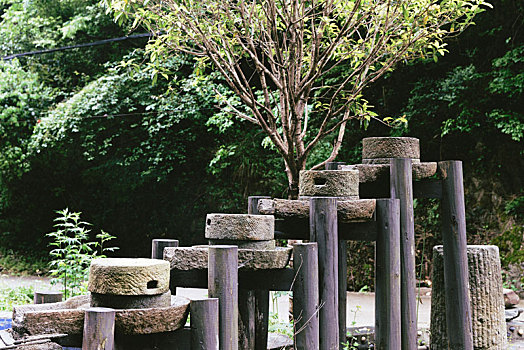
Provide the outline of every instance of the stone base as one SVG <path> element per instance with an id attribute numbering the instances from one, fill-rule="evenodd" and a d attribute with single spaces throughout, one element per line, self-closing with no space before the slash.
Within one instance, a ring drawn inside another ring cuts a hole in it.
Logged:
<path id="1" fill-rule="evenodd" d="M 473 344 L 475 350 L 507 350 L 507 340 L 504 313 L 504 302 L 502 288 L 502 279 L 498 246 L 469 245 L 467 249 L 469 277 L 469 284 L 472 315 Z M 443 246 L 435 246 L 433 252 L 433 263 L 432 280 L 433 284 L 431 306 L 431 350 L 448 350 L 448 340 L 446 326 L 444 273 L 443 264 Z"/>
<path id="2" fill-rule="evenodd" d="M 357 171 L 352 169 L 353 170 L 326 170 L 316 171 L 312 170 L 306 171 L 300 171 L 299 178 L 299 197 L 337 197 L 350 199 L 358 199 L 359 191 L 359 176 Z"/>
<path id="3" fill-rule="evenodd" d="M 359 172 L 359 183 L 368 183 L 384 181 L 385 182 L 389 181 L 389 175 L 390 171 L 389 158 L 387 164 L 367 164 L 345 165 L 339 167 L 342 169 L 357 169 Z M 420 180 L 431 177 L 437 173 L 437 169 L 438 167 L 436 162 L 425 162 L 421 163 L 412 163 L 412 174 L 413 180 Z"/>
<path id="4" fill-rule="evenodd" d="M 309 218 L 309 200 L 303 200 L 269 199 L 261 199 L 258 203 L 258 209 L 261 214 L 266 214 L 273 215 L 277 218 L 286 219 L 296 218 L 299 219 L 305 219 Z M 374 220 L 373 219 L 376 203 L 376 199 L 359 199 L 359 200 L 337 201 L 338 218 L 339 222 L 347 223 L 354 222 L 362 222 Z"/>
<path id="5" fill-rule="evenodd" d="M 224 240 L 257 241 L 274 239 L 274 217 L 261 215 L 239 214 L 208 214 L 206 220 L 205 239 Z"/>
<path id="6" fill-rule="evenodd" d="M 253 241 L 246 241 L 224 240 L 209 240 L 209 245 L 236 245 L 240 249 L 244 249 L 267 250 L 275 250 L 276 246 L 275 240 Z"/>
<path id="7" fill-rule="evenodd" d="M 374 164 L 390 164 L 390 160 L 399 157 L 391 157 L 390 158 L 386 158 L 366 159 L 362 159 L 362 164 L 367 164 L 365 165 Z M 411 158 L 413 164 L 420 163 L 420 159 L 415 159 Z"/>
<path id="8" fill-rule="evenodd" d="M 13 330 L 21 334 L 28 334 L 33 335 L 55 333 L 60 333 L 72 335 L 82 334 L 85 314 L 85 309 L 89 308 L 90 302 L 89 296 L 74 297 L 66 302 L 46 304 L 15 306 L 13 313 Z M 162 308 L 131 309 L 125 310 L 116 308 L 115 323 L 115 333 L 124 334 L 147 334 L 173 331 L 182 328 L 186 321 L 189 310 L 189 299 L 178 296 L 171 296 L 171 306 Z M 82 301 L 86 302 L 81 305 L 77 304 Z"/>
<path id="9" fill-rule="evenodd" d="M 102 307 L 118 309 L 139 309 L 156 308 L 169 307 L 171 304 L 171 292 L 169 291 L 160 295 L 132 296 L 110 295 L 94 293 L 91 293 L 90 306 L 93 307 Z"/>
<path id="10" fill-rule="evenodd" d="M 238 249 L 238 261 L 240 269 L 249 270 L 283 269 L 288 265 L 291 256 L 292 248 L 277 247 L 277 248 L 270 250 Z M 179 270 L 208 269 L 208 246 L 195 246 L 193 247 L 169 247 L 164 249 L 164 259 L 170 262 L 172 269 Z"/>

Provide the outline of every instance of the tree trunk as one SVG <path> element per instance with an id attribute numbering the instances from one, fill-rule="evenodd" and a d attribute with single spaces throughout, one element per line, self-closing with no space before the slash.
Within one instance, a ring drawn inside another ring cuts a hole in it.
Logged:
<path id="1" fill-rule="evenodd" d="M 288 199 L 298 199 L 299 189 L 299 172 L 304 168 L 302 167 L 295 167 L 296 171 L 292 171 L 287 165 L 286 167 L 286 171 L 288 179 Z"/>

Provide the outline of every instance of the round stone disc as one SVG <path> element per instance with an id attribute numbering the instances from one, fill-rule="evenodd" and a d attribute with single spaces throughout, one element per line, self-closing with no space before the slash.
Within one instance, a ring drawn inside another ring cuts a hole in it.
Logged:
<path id="1" fill-rule="evenodd" d="M 363 163 L 373 163 L 382 162 L 389 163 L 389 158 L 403 158 L 420 159 L 420 152 L 419 139 L 408 137 L 371 137 L 369 138 L 364 138 L 362 141 L 363 148 L 362 153 Z"/>
<path id="2" fill-rule="evenodd" d="M 157 295 L 165 293 L 169 290 L 169 263 L 162 260 L 152 259 L 112 258 L 103 258 L 93 260 L 90 267 L 88 290 L 93 293 L 117 295 Z"/>
<path id="3" fill-rule="evenodd" d="M 83 331 L 85 309 L 89 308 L 89 296 L 83 296 L 79 301 L 85 301 L 87 305 L 78 305 L 77 301 L 70 303 L 66 302 L 34 305 L 24 305 L 16 307 L 16 319 L 13 319 L 13 324 L 16 331 L 33 335 L 56 333 L 64 333 L 70 335 L 81 335 Z M 186 322 L 189 311 L 190 300 L 180 296 L 171 296 L 170 304 L 166 307 L 131 309 L 115 309 L 115 333 L 127 335 L 161 333 L 174 331 L 183 327 Z"/>
<path id="4" fill-rule="evenodd" d="M 313 197 L 315 196 L 320 197 L 324 196 L 331 197 L 341 197 L 347 199 L 359 199 L 359 175 L 357 170 L 322 170 L 320 171 L 311 170 L 307 171 L 300 171 L 299 188 L 299 198 Z"/>
<path id="5" fill-rule="evenodd" d="M 240 249 L 253 249 L 260 250 L 275 249 L 276 245 L 275 240 L 253 241 L 246 241 L 224 240 L 209 240 L 209 245 L 236 245 Z"/>
<path id="6" fill-rule="evenodd" d="M 171 303 L 171 292 L 167 291 L 166 293 L 155 295 L 109 295 L 105 294 L 91 293 L 90 306 L 93 307 L 104 307 L 118 309 L 137 309 L 154 308 L 169 307 Z"/>
<path id="7" fill-rule="evenodd" d="M 292 248 L 284 247 L 277 247 L 274 249 L 263 250 L 247 249 L 238 249 L 238 259 L 239 269 L 246 270 L 284 269 L 288 264 L 292 253 Z M 170 262 L 172 269 L 179 270 L 208 269 L 208 246 L 204 246 L 182 247 L 169 247 L 165 249 L 165 259 Z"/>
<path id="8" fill-rule="evenodd" d="M 205 236 L 207 239 L 220 240 L 258 241 L 267 240 L 273 240 L 274 236 L 274 217 L 267 215 L 233 214 L 208 214 L 206 220 Z"/>

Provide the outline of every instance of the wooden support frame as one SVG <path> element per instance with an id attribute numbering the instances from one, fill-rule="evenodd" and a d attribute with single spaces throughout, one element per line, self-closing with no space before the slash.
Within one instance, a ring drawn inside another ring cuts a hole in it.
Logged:
<path id="1" fill-rule="evenodd" d="M 100 308 L 96 307 L 87 309 L 86 308 L 85 315 L 82 345 L 82 350 L 90 350 L 94 349 L 107 350 L 114 350 L 115 309 L 105 308 Z"/>
<path id="2" fill-rule="evenodd" d="M 238 246 L 216 245 L 209 247 L 208 286 L 208 293 L 210 297 L 219 299 L 219 350 L 238 350 L 238 250 Z"/>
<path id="3" fill-rule="evenodd" d="M 153 239 L 152 242 L 152 249 L 151 258 L 154 259 L 158 259 L 162 260 L 163 256 L 164 248 L 169 247 L 177 247 L 179 246 L 179 242 L 178 240 L 170 239 Z"/>
<path id="4" fill-rule="evenodd" d="M 219 345 L 218 341 L 219 337 L 219 299 L 215 298 L 206 298 L 208 299 L 196 300 L 191 300 L 190 305 L 191 315 L 190 319 L 191 333 L 191 350 L 219 350 Z"/>
<path id="5" fill-rule="evenodd" d="M 254 341 L 254 348 L 249 349 L 262 350 L 266 350 L 267 348 L 268 335 L 269 317 L 269 290 L 265 289 L 256 289 L 254 293 L 254 333 L 255 340 Z M 250 196 L 248 199 L 248 214 L 259 214 L 258 207 L 258 199 L 272 198 L 268 196 Z M 249 305 L 250 301 L 247 300 L 245 304 L 247 308 L 252 309 Z M 254 335 L 248 335 L 248 337 L 252 337 Z M 251 323 L 251 319 L 247 322 Z M 244 304 L 241 298 L 241 303 Z"/>
<path id="6" fill-rule="evenodd" d="M 318 278 L 320 303 L 319 320 L 319 327 L 320 339 L 319 350 L 329 350 L 338 349 L 340 340 L 339 333 L 339 317 L 338 298 L 339 294 L 338 283 L 338 231 L 337 208 L 337 199 L 332 197 L 312 197 L 310 201 L 310 241 L 318 243 L 318 265 L 319 269 Z"/>
<path id="7" fill-rule="evenodd" d="M 417 349 L 417 318 L 416 297 L 415 292 L 416 288 L 415 253 L 415 241 L 414 222 L 412 176 L 412 160 L 408 158 L 390 159 L 390 197 L 399 199 L 400 211 L 400 278 L 401 288 L 400 292 L 401 306 L 401 323 L 400 321 L 401 332 L 402 350 L 410 350 Z"/>
<path id="8" fill-rule="evenodd" d="M 318 266 L 318 249 L 316 243 L 298 243 L 293 246 L 294 264 L 294 273 L 296 278 L 293 284 L 293 308 L 294 330 L 294 343 L 296 349 L 305 350 L 317 350 L 320 348 L 319 331 L 319 285 L 318 275 L 319 271 Z"/>
<path id="9" fill-rule="evenodd" d="M 347 240 L 343 239 L 339 237 L 338 246 L 338 303 L 339 325 L 339 349 L 343 350 L 346 341 L 347 325 L 346 319 L 347 307 Z M 338 167 L 347 164 L 344 162 L 328 162 L 325 166 L 325 170 L 338 170 Z M 339 235 L 340 237 L 340 225 L 339 227 Z"/>
<path id="10" fill-rule="evenodd" d="M 378 230 L 375 251 L 375 311 L 375 349 L 380 350 L 396 350 L 401 349 L 400 306 L 400 204 L 398 199 L 382 199 L 377 201 L 377 212 Z"/>
<path id="11" fill-rule="evenodd" d="M 337 302 L 332 304 L 336 311 L 330 312 L 329 330 L 322 330 L 322 321 L 319 327 L 319 349 L 330 349 L 331 333 L 337 334 L 339 344 L 345 340 L 345 325 L 339 319 L 345 318 L 341 308 L 345 287 L 341 282 L 346 279 L 342 259 L 347 240 L 377 241 L 376 250 L 382 252 L 376 256 L 377 287 L 376 310 L 386 310 L 376 316 L 376 349 L 412 349 L 413 334 L 416 338 L 416 313 L 413 317 L 416 304 L 408 290 L 415 291 L 414 278 L 414 247 L 410 240 L 413 235 L 413 198 L 437 198 L 442 200 L 443 233 L 445 250 L 449 250 L 448 265 L 453 261 L 463 259 L 462 239 L 465 247 L 465 227 L 461 163 L 452 161 L 438 163 L 444 180 L 435 179 L 418 181 L 412 181 L 411 159 L 397 159 L 390 162 L 390 174 L 389 195 L 399 199 L 377 200 L 376 221 L 349 223 L 338 223 L 335 215 L 330 218 L 322 217 L 323 223 L 314 223 L 316 207 L 311 198 L 309 219 L 295 219 L 277 220 L 275 224 L 275 239 L 310 239 L 318 241 L 317 226 L 336 233 L 337 237 L 333 240 L 333 235 L 319 234 L 326 242 L 319 242 L 325 248 L 318 248 L 323 262 L 328 243 L 333 253 L 328 254 L 335 261 L 326 263 L 337 277 L 330 280 L 328 289 L 336 289 Z M 254 324 L 255 349 L 264 349 L 267 344 L 267 320 L 269 300 L 269 290 L 289 291 L 292 287 L 297 273 L 292 269 L 288 268 L 270 271 L 238 271 L 238 286 L 241 290 L 239 303 L 247 314 L 241 315 L 241 323 Z M 455 327 L 461 321 L 453 315 L 448 317 L 448 328 L 455 328 L 448 334 L 458 333 L 456 349 L 470 349 L 468 343 L 471 333 L 471 316 L 468 296 L 464 292 L 464 284 L 468 279 L 462 277 L 461 267 L 448 268 L 445 273 L 453 288 L 446 294 L 447 306 L 458 300 L 466 301 L 460 304 L 465 327 Z M 208 270 L 189 271 L 171 271 L 171 277 L 181 287 L 206 288 Z M 258 214 L 257 200 L 270 197 L 254 196 L 249 198 L 248 213 Z M 244 343 L 248 345 L 253 337 L 253 326 L 243 333 L 248 334 Z M 336 241 L 336 246 L 331 246 L 330 240 Z M 327 197 L 321 200 L 337 200 Z M 336 212 L 336 206 L 328 211 Z M 320 275 L 325 274 L 319 266 Z M 405 296 L 401 304 L 401 295 Z M 325 283 L 320 282 L 321 289 Z M 447 310 L 448 315 L 453 311 Z"/>
<path id="12" fill-rule="evenodd" d="M 450 349 L 463 350 L 469 350 L 473 349 L 471 309 L 469 294 L 469 275 L 468 271 L 465 208 L 462 165 L 462 161 L 444 161 L 438 163 L 442 178 L 442 199 L 441 203 L 443 247 L 444 253 L 444 273 L 447 331 Z"/>

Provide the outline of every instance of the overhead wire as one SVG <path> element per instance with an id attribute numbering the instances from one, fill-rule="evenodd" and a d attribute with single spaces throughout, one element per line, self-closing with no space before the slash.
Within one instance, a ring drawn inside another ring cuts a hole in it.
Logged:
<path id="1" fill-rule="evenodd" d="M 149 33 L 144 33 L 142 34 L 138 34 L 121 37 L 106 39 L 101 40 L 89 43 L 71 45 L 50 49 L 39 50 L 20 53 L 10 55 L 1 57 L 3 61 L 10 60 L 21 57 L 35 55 L 44 54 L 61 51 L 69 50 L 71 49 L 88 47 L 102 45 L 110 43 L 134 39 L 150 37 L 155 34 Z"/>

